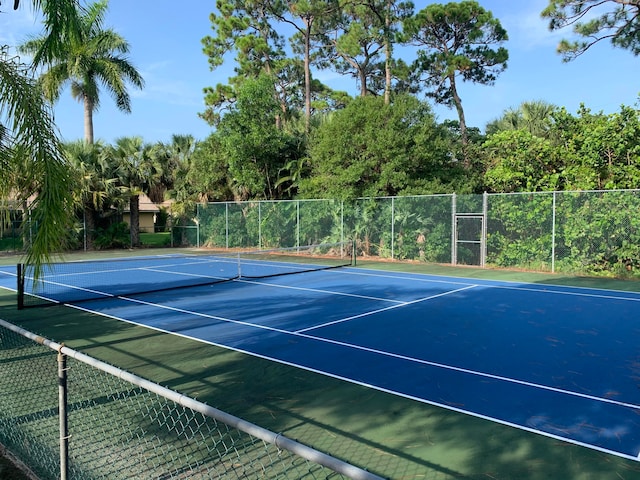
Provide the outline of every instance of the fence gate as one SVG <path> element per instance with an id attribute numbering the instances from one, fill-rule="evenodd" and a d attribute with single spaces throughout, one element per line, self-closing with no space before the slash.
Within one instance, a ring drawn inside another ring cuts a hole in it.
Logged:
<path id="1" fill-rule="evenodd" d="M 478 265 L 484 267 L 486 259 L 486 215 L 475 213 L 458 213 L 454 215 L 453 234 L 454 239 L 453 246 L 453 259 L 452 263 L 455 265 Z"/>

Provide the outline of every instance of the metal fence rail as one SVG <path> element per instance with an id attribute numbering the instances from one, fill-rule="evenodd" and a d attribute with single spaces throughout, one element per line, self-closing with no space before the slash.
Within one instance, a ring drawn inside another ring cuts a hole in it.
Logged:
<path id="1" fill-rule="evenodd" d="M 343 241 L 348 238 L 355 239 L 358 256 L 466 265 L 493 266 L 579 274 L 640 274 L 640 190 L 533 192 L 505 194 L 461 195 L 454 194 L 398 197 L 362 198 L 351 201 L 315 200 L 227 202 L 198 205 L 197 222 L 197 239 L 191 245 L 229 248 L 262 248 L 293 247 L 306 244 Z"/>
<path id="2" fill-rule="evenodd" d="M 4 321 L 0 321 L 0 442 L 20 458 L 42 479 L 120 479 L 143 478 L 170 479 L 337 479 L 342 478 L 375 480 L 380 477 L 287 438 L 44 338 Z"/>

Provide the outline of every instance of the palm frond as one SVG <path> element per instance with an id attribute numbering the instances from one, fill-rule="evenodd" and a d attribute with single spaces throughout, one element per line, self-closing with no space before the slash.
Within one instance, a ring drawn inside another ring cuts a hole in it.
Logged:
<path id="1" fill-rule="evenodd" d="M 36 266 L 39 273 L 42 263 L 50 260 L 52 252 L 61 250 L 61 239 L 65 238 L 69 223 L 67 210 L 72 200 L 69 185 L 69 174 L 55 127 L 42 91 L 37 82 L 26 75 L 21 67 L 14 62 L 0 59 L 0 112 L 9 120 L 8 129 L 13 133 L 11 157 L 4 159 L 14 166 L 24 162 L 23 176 L 12 179 L 13 186 L 23 202 L 33 196 L 31 218 L 38 226 L 37 232 L 28 250 L 26 261 Z"/>

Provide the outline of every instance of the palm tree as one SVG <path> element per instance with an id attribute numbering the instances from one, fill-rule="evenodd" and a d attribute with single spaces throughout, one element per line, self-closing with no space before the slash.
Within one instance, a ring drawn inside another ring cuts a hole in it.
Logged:
<path id="1" fill-rule="evenodd" d="M 138 88 L 142 88 L 144 84 L 142 77 L 125 56 L 129 51 L 129 45 L 124 38 L 111 29 L 102 29 L 103 23 L 108 4 L 106 0 L 102 0 L 92 4 L 78 14 L 78 31 L 62 31 L 63 44 L 54 47 L 49 41 L 50 34 L 31 39 L 19 47 L 20 52 L 34 55 L 35 59 L 48 66 L 48 70 L 41 75 L 41 82 L 47 99 L 54 102 L 58 99 L 63 89 L 69 84 L 74 98 L 83 103 L 84 109 L 84 130 L 86 143 L 93 143 L 94 138 L 93 123 L 93 114 L 100 106 L 100 85 L 107 89 L 114 99 L 118 108 L 125 113 L 131 113 L 131 101 L 127 88 L 127 82 Z"/>
<path id="2" fill-rule="evenodd" d="M 34 59 L 34 65 L 39 65 L 50 59 L 50 55 L 57 54 L 63 50 L 66 38 L 78 37 L 80 29 L 79 12 L 83 10 L 78 3 L 78 0 L 58 0 L 54 1 L 40 0 L 31 0 L 34 9 L 42 9 L 44 29 L 47 34 L 44 48 Z M 20 0 L 14 0 L 13 10 L 17 10 L 20 4 Z"/>
<path id="3" fill-rule="evenodd" d="M 549 134 L 552 124 L 552 114 L 558 109 L 555 105 L 542 101 L 530 101 L 522 103 L 517 109 L 511 108 L 503 112 L 502 117 L 487 124 L 486 129 L 487 135 L 506 130 L 524 130 L 535 136 L 546 138 Z"/>
<path id="4" fill-rule="evenodd" d="M 52 253 L 63 248 L 71 222 L 72 200 L 69 171 L 66 165 L 62 145 L 58 137 L 50 110 L 45 101 L 41 87 L 29 74 L 33 71 L 20 63 L 19 59 L 8 55 L 8 45 L 0 45 L 0 172 L 0 198 L 7 198 L 10 194 L 23 206 L 30 200 L 28 217 L 32 225 L 38 227 L 27 246 L 26 263 L 35 266 L 34 276 L 39 276 L 43 263 L 50 261 Z M 47 34 L 42 54 L 33 59 L 37 63 L 48 59 L 45 54 L 52 55 L 61 52 L 66 45 L 66 39 L 79 37 L 79 8 L 77 0 L 30 0 L 33 7 L 42 11 L 44 27 Z M 13 9 L 19 8 L 19 0 L 14 0 Z"/>
<path id="5" fill-rule="evenodd" d="M 179 135 L 172 135 L 171 143 L 166 144 L 160 142 L 154 145 L 152 152 L 152 156 L 158 169 L 158 175 L 156 181 L 150 188 L 148 193 L 151 200 L 156 203 L 164 202 L 166 194 L 173 189 L 179 171 L 188 171 L 191 158 L 197 146 L 197 142 L 192 135 Z"/>
<path id="6" fill-rule="evenodd" d="M 0 198 L 15 197 L 19 204 L 26 205 L 29 200 L 30 220 L 37 228 L 31 242 L 27 244 L 26 262 L 36 267 L 36 277 L 43 263 L 49 261 L 52 253 L 63 248 L 70 219 L 68 214 L 72 201 L 69 185 L 69 174 L 65 162 L 61 144 L 57 136 L 52 117 L 37 82 L 29 76 L 27 68 L 16 59 L 8 57 L 8 48 L 3 45 L 0 49 L 0 172 Z"/>
<path id="7" fill-rule="evenodd" d="M 196 208 L 196 203 L 204 200 L 195 191 L 193 184 L 189 177 L 196 153 L 201 146 L 192 135 L 173 135 L 171 143 L 163 145 L 165 154 L 163 165 L 161 185 L 163 192 L 162 198 L 172 200 L 170 215 L 172 230 L 176 227 L 181 227 L 183 223 L 189 224 L 193 218 Z M 187 229 L 179 228 L 181 235 L 180 244 L 186 244 L 186 237 Z"/>
<path id="8" fill-rule="evenodd" d="M 85 250 L 93 250 L 94 246 L 93 240 L 98 216 L 103 215 L 104 208 L 109 205 L 117 189 L 116 178 L 110 178 L 109 167 L 103 154 L 104 147 L 100 143 L 90 144 L 83 141 L 78 141 L 65 144 L 67 159 L 73 171 L 75 202 L 82 211 Z"/>
<path id="9" fill-rule="evenodd" d="M 154 156 L 154 148 L 149 144 L 145 144 L 140 136 L 118 138 L 107 154 L 115 175 L 118 179 L 118 183 L 129 200 L 131 243 L 132 247 L 139 246 L 139 198 L 141 194 L 149 192 L 150 186 L 154 184 L 159 176 L 160 170 Z"/>

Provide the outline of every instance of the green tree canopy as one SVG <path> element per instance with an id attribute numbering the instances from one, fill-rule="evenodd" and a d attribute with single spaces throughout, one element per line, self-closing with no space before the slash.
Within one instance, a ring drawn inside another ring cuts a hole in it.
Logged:
<path id="1" fill-rule="evenodd" d="M 309 162 L 311 169 L 308 178 L 301 180 L 299 192 L 303 197 L 353 198 L 414 192 L 416 187 L 426 193 L 430 181 L 440 178 L 443 171 L 449 167 L 445 142 L 428 105 L 411 96 L 396 96 L 388 106 L 381 97 L 360 97 L 352 102 L 344 109 L 334 113 L 330 119 L 321 125 L 311 137 L 309 149 Z"/>
<path id="2" fill-rule="evenodd" d="M 640 183 L 640 110 L 623 105 L 619 112 L 607 115 L 600 113 L 594 113 L 582 105 L 577 116 L 571 115 L 563 108 L 554 115 L 558 145 L 563 148 L 568 161 L 565 174 L 567 189 L 596 189 L 637 188 Z"/>
<path id="3" fill-rule="evenodd" d="M 576 116 L 563 109 L 556 109 L 552 114 L 551 126 L 546 137 L 538 136 L 526 129 L 507 129 L 491 134 L 483 146 L 483 154 L 486 159 L 485 188 L 498 192 L 550 190 L 592 190 L 637 188 L 640 182 L 640 110 L 623 105 L 619 112 L 612 114 L 594 113 L 582 105 Z"/>
<path id="4" fill-rule="evenodd" d="M 301 154 L 300 149 L 301 145 L 297 138 L 278 126 L 276 120 L 280 112 L 280 108 L 273 95 L 273 81 L 268 75 L 262 75 L 255 79 L 248 79 L 242 84 L 237 93 L 237 101 L 220 121 L 216 134 L 219 139 L 222 157 L 226 159 L 236 198 L 244 200 L 251 198 L 278 198 L 279 194 L 276 185 L 279 170 L 293 158 L 297 158 Z"/>
<path id="5" fill-rule="evenodd" d="M 139 246 L 139 198 L 141 194 L 148 194 L 153 184 L 157 182 L 162 173 L 161 166 L 153 155 L 158 152 L 151 144 L 145 143 L 141 136 L 118 138 L 113 146 L 108 150 L 109 162 L 113 170 L 113 175 L 118 179 L 118 183 L 124 198 L 128 198 L 130 217 L 130 227 L 131 247 Z"/>
<path id="6" fill-rule="evenodd" d="M 101 217 L 106 217 L 105 213 L 111 205 L 113 200 L 118 195 L 116 179 L 112 177 L 113 172 L 107 162 L 107 158 L 103 155 L 104 147 L 100 142 L 89 144 L 83 141 L 75 141 L 64 145 L 67 160 L 72 172 L 74 197 L 77 207 L 80 212 L 84 234 L 83 242 L 85 250 L 94 250 L 94 237 Z"/>
<path id="7" fill-rule="evenodd" d="M 284 70 L 284 75 L 289 72 L 291 65 L 284 52 L 285 39 L 274 26 L 274 14 L 271 0 L 216 0 L 216 11 L 210 17 L 213 34 L 202 38 L 203 52 L 208 58 L 212 72 L 225 63 L 228 53 L 235 53 L 235 76 L 229 79 L 229 84 L 218 83 L 215 87 L 204 88 L 206 109 L 199 115 L 211 125 L 217 125 L 223 113 L 236 99 L 237 90 L 246 79 L 255 79 L 263 73 L 273 77 L 275 86 L 275 78 Z M 287 110 L 287 104 L 281 104 L 281 111 Z M 280 6 L 279 11 L 284 7 Z"/>
<path id="8" fill-rule="evenodd" d="M 486 133 L 489 135 L 502 131 L 509 130 L 523 130 L 528 132 L 535 136 L 546 137 L 549 135 L 553 122 L 552 114 L 557 110 L 557 107 L 549 103 L 542 101 L 528 101 L 522 103 L 519 107 L 507 109 L 501 117 L 489 123 L 486 128 Z"/>
<path id="9" fill-rule="evenodd" d="M 558 156 L 559 152 L 550 141 L 534 135 L 526 130 L 512 129 L 498 132 L 490 136 L 483 146 L 484 152 L 488 160 L 484 181 L 487 190 L 493 192 L 517 192 L 555 190 L 559 187 L 560 176 Z"/>
<path id="10" fill-rule="evenodd" d="M 557 49 L 565 61 L 570 61 L 581 55 L 596 43 L 609 39 L 614 46 L 629 50 L 635 55 L 640 54 L 640 0 L 549 0 L 549 5 L 543 10 L 542 16 L 549 19 L 549 30 L 557 30 L 568 27 L 572 27 L 573 33 L 582 39 L 574 40 L 562 40 Z"/>
<path id="11" fill-rule="evenodd" d="M 418 57 L 414 63 L 414 69 L 423 77 L 427 94 L 438 103 L 455 107 L 458 113 L 465 166 L 470 166 L 470 159 L 465 147 L 468 143 L 467 127 L 461 98 L 458 92 L 457 79 L 487 85 L 493 84 L 497 77 L 507 66 L 508 54 L 506 48 L 499 46 L 494 50 L 493 45 L 500 45 L 508 39 L 507 32 L 493 15 L 473 0 L 465 0 L 446 4 L 431 4 L 404 22 L 405 40 L 419 47 Z"/>

